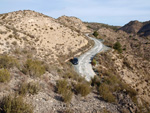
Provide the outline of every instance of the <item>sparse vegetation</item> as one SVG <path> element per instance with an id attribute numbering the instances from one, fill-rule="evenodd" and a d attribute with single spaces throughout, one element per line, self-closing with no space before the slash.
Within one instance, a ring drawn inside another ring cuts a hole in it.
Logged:
<path id="1" fill-rule="evenodd" d="M 115 92 L 121 93 L 122 91 L 126 91 L 127 95 L 128 93 L 132 99 L 136 99 L 135 98 L 137 94 L 137 92 L 127 84 L 122 82 L 120 77 L 119 76 L 115 76 L 112 74 L 110 74 L 106 76 L 105 75 L 103 81 L 99 82 L 96 83 L 99 84 L 100 84 L 98 90 L 103 99 L 109 102 L 116 102 L 115 97 L 113 94 Z"/>
<path id="2" fill-rule="evenodd" d="M 110 90 L 109 85 L 105 84 L 101 84 L 99 88 L 99 93 L 105 101 L 110 102 L 115 102 L 115 100 L 116 102 L 115 97 Z"/>
<path id="3" fill-rule="evenodd" d="M 8 97 L 4 97 L 1 102 L 0 105 L 1 107 L 0 112 L 3 113 L 33 113 L 33 110 L 32 105 L 30 105 L 24 102 L 22 97 L 18 96 L 20 97 L 16 97 L 6 96 Z"/>
<path id="4" fill-rule="evenodd" d="M 28 83 L 22 83 L 21 87 L 20 85 L 19 94 L 22 95 L 27 95 L 25 94 L 29 93 L 33 95 L 38 93 L 40 89 L 40 87 L 38 83 L 30 82 L 31 83 L 26 84 Z"/>
<path id="5" fill-rule="evenodd" d="M 86 22 L 88 28 L 95 30 L 99 30 L 100 28 L 104 28 L 111 29 L 115 31 L 117 31 L 119 28 L 119 26 L 114 26 L 106 24 L 100 23 L 88 23 Z"/>
<path id="6" fill-rule="evenodd" d="M 0 58 L 0 68 L 9 68 L 7 69 L 14 67 L 14 66 L 18 66 L 18 64 L 17 60 L 10 56 L 6 55 L 1 55 Z"/>
<path id="7" fill-rule="evenodd" d="M 122 80 L 117 72 L 115 71 L 116 67 L 114 66 L 115 60 L 113 60 L 110 56 L 109 52 L 107 53 L 102 53 L 98 55 L 97 54 L 95 58 L 100 64 L 100 66 L 99 67 L 95 67 L 95 69 L 100 76 L 95 76 L 97 77 L 92 78 L 91 83 L 91 85 L 95 87 L 98 91 L 100 95 L 105 101 L 110 102 L 116 103 L 118 98 L 116 98 L 117 95 L 115 94 L 126 94 L 130 95 L 131 98 L 133 102 L 136 102 L 137 100 L 136 95 L 137 97 L 137 91 L 136 91 L 123 81 Z M 124 64 L 124 59 L 123 61 L 123 65 L 126 65 L 128 67 L 132 67 L 128 65 L 130 64 Z M 105 67 L 107 68 L 102 68 L 101 65 Z"/>
<path id="8" fill-rule="evenodd" d="M 42 63 L 42 62 L 37 60 L 27 59 L 24 65 L 24 68 L 22 70 L 25 74 L 29 74 L 31 76 L 35 77 L 39 77 L 45 73 L 45 67 Z"/>
<path id="9" fill-rule="evenodd" d="M 8 70 L 6 69 L 0 69 L 0 82 L 5 82 L 10 80 L 10 74 Z"/>
<path id="10" fill-rule="evenodd" d="M 145 61 L 150 58 L 149 55 L 149 37 L 142 37 L 135 33 L 133 34 L 128 34 L 119 30 L 115 31 L 120 27 L 96 23 L 86 23 L 87 27 L 94 32 L 93 35 L 99 39 L 102 38 L 104 43 L 115 49 L 115 51 L 111 48 L 109 52 L 96 55 L 101 58 L 94 58 L 91 63 L 92 63 L 96 75 L 91 80 L 91 85 L 85 81 L 85 78 L 74 72 L 72 64 L 63 62 L 72 57 L 78 57 L 78 53 L 82 53 L 88 50 L 88 48 L 95 44 L 85 36 L 85 41 L 81 29 L 87 30 L 83 26 L 71 25 L 71 29 L 64 27 L 72 23 L 77 25 L 78 21 L 73 20 L 65 25 L 61 25 L 57 23 L 58 21 L 33 11 L 18 11 L 13 13 L 9 13 L 6 18 L 5 14 L 0 15 L 0 18 L 4 19 L 0 22 L 2 31 L 0 30 L 1 37 L 0 38 L 2 40 L 0 43 L 2 56 L 0 54 L 0 94 L 1 96 L 9 94 L 20 94 L 15 97 L 7 97 L 0 102 L 0 113 L 30 113 L 30 110 L 26 111 L 29 107 L 21 107 L 26 105 L 21 97 L 25 97 L 26 102 L 32 102 L 35 107 L 35 112 L 54 112 L 53 110 L 60 112 L 70 113 L 75 111 L 80 112 L 90 111 L 97 112 L 110 112 L 134 112 L 134 109 L 137 110 L 138 103 L 142 109 L 140 113 L 149 111 L 149 102 L 147 104 L 143 101 L 147 101 L 150 96 L 149 93 L 149 62 Z M 131 79 L 135 84 L 127 84 L 123 81 L 129 80 Z M 39 84 L 34 81 L 39 81 L 43 91 L 36 95 L 40 89 Z M 105 107 L 99 109 L 97 105 L 102 103 Z M 84 98 L 87 94 L 89 97 L 80 100 L 80 95 Z M 50 40 L 54 37 L 58 37 L 60 40 Z M 70 105 L 58 102 L 62 100 L 66 103 L 71 103 Z M 53 106 L 50 101 L 56 102 L 56 106 Z M 35 58 L 44 59 L 43 63 Z M 14 57 L 10 56 L 4 54 L 14 55 Z M 89 96 L 90 90 L 93 90 Z M 136 96 L 138 91 L 140 95 Z M 55 93 L 56 89 L 59 94 Z M 85 106 L 81 105 L 85 102 Z M 68 110 L 64 111 L 68 106 Z M 72 97 L 74 97 L 72 102 L 71 101 Z M 70 20 L 68 16 L 67 21 Z M 75 28 L 77 26 L 79 30 Z M 45 67 L 45 61 L 47 64 Z M 101 102 L 105 100 L 107 102 Z M 122 106 L 125 110 L 123 111 Z M 133 88 L 137 90 L 136 92 Z M 39 77 L 41 78 L 34 78 Z"/>

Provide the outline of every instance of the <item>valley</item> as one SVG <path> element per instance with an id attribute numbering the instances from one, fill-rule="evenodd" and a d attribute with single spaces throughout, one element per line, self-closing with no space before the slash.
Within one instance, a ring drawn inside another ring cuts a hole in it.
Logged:
<path id="1" fill-rule="evenodd" d="M 12 113 L 18 113 L 22 112 L 29 113 L 148 113 L 150 110 L 150 49 L 149 21 L 144 22 L 132 21 L 124 26 L 112 26 L 99 23 L 85 22 L 75 17 L 63 16 L 56 19 L 34 11 L 28 10 L 18 11 L 2 14 L 0 14 L 0 112 L 5 113 L 9 111 Z M 79 65 L 73 65 L 69 60 L 75 57 L 79 59 Z"/>

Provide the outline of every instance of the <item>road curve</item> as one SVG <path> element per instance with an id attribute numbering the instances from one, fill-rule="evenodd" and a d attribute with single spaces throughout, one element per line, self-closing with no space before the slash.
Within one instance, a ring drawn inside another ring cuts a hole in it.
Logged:
<path id="1" fill-rule="evenodd" d="M 88 35 L 87 33 L 86 36 L 95 42 L 95 43 L 94 47 L 79 57 L 78 56 L 79 62 L 79 64 L 77 65 L 75 65 L 75 69 L 81 76 L 86 77 L 84 78 L 88 81 L 90 81 L 93 76 L 94 78 L 94 75 L 96 75 L 92 68 L 91 61 L 92 58 L 98 53 L 103 50 L 104 45 L 101 43 L 101 41 L 95 38 L 93 38 L 89 36 Z"/>

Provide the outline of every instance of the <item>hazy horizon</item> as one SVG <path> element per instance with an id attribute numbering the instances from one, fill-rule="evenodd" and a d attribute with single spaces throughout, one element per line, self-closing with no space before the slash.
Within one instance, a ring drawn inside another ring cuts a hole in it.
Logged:
<path id="1" fill-rule="evenodd" d="M 107 0 L 105 1 L 99 0 L 57 0 L 54 1 L 48 0 L 1 0 L 0 3 L 1 11 L 0 9 L 0 14 L 5 13 L 21 10 L 33 10 L 37 12 L 39 12 L 54 18 L 57 18 L 64 15 L 69 16 L 74 16 L 81 19 L 82 21 L 89 22 L 105 23 L 106 24 L 118 26 L 122 26 L 126 24 L 130 21 L 137 20 L 142 22 L 145 21 L 149 21 L 150 19 L 150 1 L 146 0 L 131 0 L 133 1 L 128 0 L 124 1 L 114 0 Z"/>

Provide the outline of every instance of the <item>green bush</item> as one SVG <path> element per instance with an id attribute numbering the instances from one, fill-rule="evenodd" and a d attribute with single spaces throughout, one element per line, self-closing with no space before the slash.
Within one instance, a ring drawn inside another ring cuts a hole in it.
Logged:
<path id="1" fill-rule="evenodd" d="M 33 95 L 38 93 L 40 89 L 40 87 L 38 83 L 30 82 L 31 83 L 26 84 L 28 83 L 23 83 L 19 89 L 19 94 L 22 95 L 27 95 L 25 94 L 29 93 Z"/>
<path id="2" fill-rule="evenodd" d="M 94 65 L 95 66 L 97 62 L 96 61 L 94 58 L 92 61 L 92 65 Z"/>
<path id="3" fill-rule="evenodd" d="M 6 69 L 0 69 L 0 82 L 5 82 L 10 80 L 10 74 L 8 70 Z"/>
<path id="4" fill-rule="evenodd" d="M 110 90 L 109 86 L 106 84 L 104 83 L 100 85 L 99 89 L 99 93 L 105 101 L 110 102 L 116 102 L 115 97 Z"/>
<path id="5" fill-rule="evenodd" d="M 6 96 L 8 97 L 4 97 L 1 102 L 0 105 L 1 107 L 0 112 L 3 113 L 33 113 L 33 109 L 32 106 L 24 102 L 22 97 L 13 97 L 13 98 L 10 96 Z"/>
<path id="6" fill-rule="evenodd" d="M 37 60 L 27 59 L 26 63 L 24 64 L 24 68 L 21 70 L 26 74 L 30 74 L 30 76 L 37 77 L 39 77 L 45 73 L 45 67 L 42 63 L 42 62 Z"/>
<path id="7" fill-rule="evenodd" d="M 97 31 L 94 31 L 93 35 L 96 37 L 99 35 Z"/>
<path id="8" fill-rule="evenodd" d="M 67 89 L 62 95 L 63 101 L 66 103 L 72 102 L 71 101 L 73 94 L 71 90 Z"/>
<path id="9" fill-rule="evenodd" d="M 18 64 L 17 60 L 10 56 L 6 55 L 2 55 L 1 57 L 0 55 L 0 68 L 9 68 L 7 69 L 14 67 L 14 66 L 18 66 Z"/>
<path id="10" fill-rule="evenodd" d="M 118 42 L 116 42 L 113 47 L 113 48 L 119 52 L 120 53 L 122 53 L 122 47 L 120 43 Z"/>
<path id="11" fill-rule="evenodd" d="M 78 94 L 81 94 L 81 96 L 87 96 L 90 92 L 91 89 L 90 88 L 89 84 L 85 83 L 86 84 L 82 83 L 78 83 L 77 85 L 76 83 L 75 89 Z"/>

